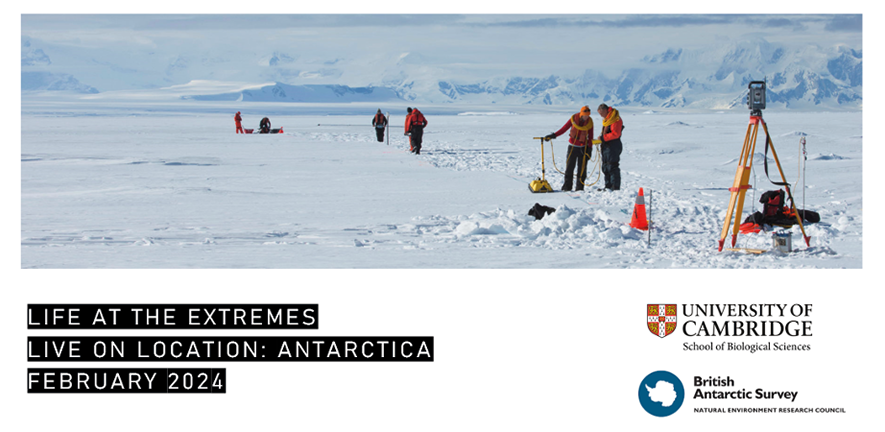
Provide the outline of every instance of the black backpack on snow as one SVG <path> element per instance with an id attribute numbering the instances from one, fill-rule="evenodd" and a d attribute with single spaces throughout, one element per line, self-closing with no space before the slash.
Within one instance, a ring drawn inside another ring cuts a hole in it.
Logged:
<path id="1" fill-rule="evenodd" d="M 762 212 L 756 212 L 746 218 L 744 222 L 752 222 L 760 226 L 765 224 L 770 225 L 785 226 L 789 227 L 796 223 L 796 218 L 790 207 L 785 205 L 786 196 L 783 190 L 779 189 L 775 191 L 768 191 L 762 194 L 758 201 L 763 205 Z M 819 213 L 808 210 L 797 210 L 798 214 L 806 223 L 816 223 L 820 222 L 820 217 Z"/>
<path id="2" fill-rule="evenodd" d="M 543 217 L 556 211 L 554 208 L 546 206 L 537 203 L 529 210 L 528 215 L 534 216 L 537 221 L 543 218 Z"/>
<path id="3" fill-rule="evenodd" d="M 775 191 L 768 191 L 762 194 L 759 200 L 763 205 L 762 215 L 766 218 L 772 218 L 784 213 L 785 199 L 785 194 L 783 190 L 779 189 Z"/>

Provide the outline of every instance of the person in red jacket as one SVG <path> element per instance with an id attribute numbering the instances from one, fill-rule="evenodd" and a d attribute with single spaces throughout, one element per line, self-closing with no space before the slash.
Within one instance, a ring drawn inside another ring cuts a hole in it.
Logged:
<path id="1" fill-rule="evenodd" d="M 622 147 L 621 137 L 623 128 L 623 123 L 617 110 L 604 104 L 600 104 L 598 108 L 599 115 L 604 119 L 601 134 L 597 139 L 601 140 L 602 166 L 605 186 L 599 191 L 610 190 L 619 190 L 621 181 L 619 163 Z"/>
<path id="2" fill-rule="evenodd" d="M 420 154 L 423 140 L 423 131 L 428 123 L 426 119 L 418 109 L 409 107 L 407 110 L 408 114 L 405 123 L 405 135 L 410 136 L 410 151 L 418 155 Z"/>
<path id="3" fill-rule="evenodd" d="M 372 124 L 376 131 L 376 137 L 378 142 L 384 142 L 384 133 L 388 123 L 387 119 L 379 108 L 377 112 L 373 119 Z"/>
<path id="4" fill-rule="evenodd" d="M 567 191 L 572 191 L 574 171 L 578 168 L 578 181 L 575 186 L 575 190 L 580 191 L 584 191 L 584 182 L 586 179 L 586 172 L 585 151 L 587 159 L 591 157 L 592 147 L 593 123 L 591 116 L 591 109 L 587 106 L 583 106 L 579 113 L 572 115 L 562 128 L 556 132 L 549 134 L 545 138 L 552 139 L 564 134 L 566 130 L 570 130 L 569 135 L 569 147 L 563 185 L 560 190 Z"/>
<path id="5" fill-rule="evenodd" d="M 238 111 L 235 115 L 236 133 L 245 133 L 241 124 L 242 120 L 241 113 Z"/>

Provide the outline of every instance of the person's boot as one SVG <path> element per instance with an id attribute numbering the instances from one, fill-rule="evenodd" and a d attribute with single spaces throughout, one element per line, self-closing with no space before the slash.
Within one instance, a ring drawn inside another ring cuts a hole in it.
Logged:
<path id="1" fill-rule="evenodd" d="M 565 183 L 567 184 L 563 184 L 563 185 L 561 188 L 562 191 L 571 191 L 572 189 L 571 184 Z"/>

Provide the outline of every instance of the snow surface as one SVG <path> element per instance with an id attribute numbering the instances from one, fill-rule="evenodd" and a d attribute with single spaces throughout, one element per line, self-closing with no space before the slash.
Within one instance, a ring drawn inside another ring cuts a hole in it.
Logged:
<path id="1" fill-rule="evenodd" d="M 243 111 L 245 128 L 254 128 L 270 107 L 258 104 L 182 103 L 173 108 L 144 104 L 139 108 L 23 100 L 21 166 L 22 184 L 21 247 L 23 268 L 740 268 L 862 268 L 862 113 L 765 112 L 771 135 L 789 181 L 795 182 L 800 171 L 799 137 L 806 137 L 808 155 L 804 195 L 799 181 L 794 193 L 799 206 L 820 212 L 823 222 L 806 227 L 813 247 L 806 248 L 797 227 L 792 230 L 794 253 L 771 252 L 760 255 L 715 250 L 749 113 L 683 114 L 622 110 L 625 124 L 621 191 L 571 193 L 531 194 L 526 184 L 540 174 L 540 147 L 534 138 L 561 128 L 571 112 L 534 112 L 525 107 L 493 107 L 484 113 L 475 106 L 447 106 L 448 115 L 433 114 L 438 106 L 421 107 L 429 122 L 421 156 L 409 155 L 401 127 L 403 115 L 392 115 L 390 146 L 375 141 L 370 123 L 376 107 L 350 104 L 317 108 L 317 112 L 337 112 L 345 115 L 309 115 L 309 106 L 290 110 L 300 115 L 271 114 L 273 127 L 285 127 L 282 135 L 234 135 L 233 112 Z M 639 187 L 644 187 L 654 226 L 649 247 L 647 233 L 627 227 Z M 742 219 L 753 210 L 762 191 L 776 188 L 764 179 L 761 144 L 756 150 L 756 166 Z M 771 249 L 771 233 L 739 235 L 738 247 Z M 536 202 L 558 210 L 538 222 L 526 214 Z M 547 177 L 557 190 L 562 182 L 546 144 Z M 565 164 L 566 139 L 552 142 L 559 169 Z"/>

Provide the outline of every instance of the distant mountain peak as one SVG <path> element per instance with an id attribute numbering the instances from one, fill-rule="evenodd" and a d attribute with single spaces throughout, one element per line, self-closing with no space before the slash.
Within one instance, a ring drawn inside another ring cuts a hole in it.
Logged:
<path id="1" fill-rule="evenodd" d="M 646 63 L 662 63 L 678 62 L 683 52 L 682 48 L 675 50 L 671 48 L 664 52 L 659 54 L 653 55 L 647 55 L 641 60 Z"/>
<path id="2" fill-rule="evenodd" d="M 21 67 L 34 66 L 48 66 L 52 63 L 48 55 L 41 49 L 32 47 L 31 39 L 23 36 L 21 46 Z"/>
<path id="3" fill-rule="evenodd" d="M 278 52 L 274 52 L 273 54 L 264 57 L 259 60 L 259 65 L 261 66 L 274 67 L 292 63 L 296 61 L 297 56 L 293 57 L 285 53 Z"/>

